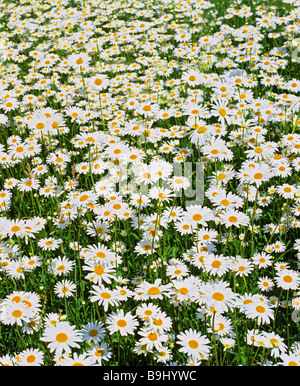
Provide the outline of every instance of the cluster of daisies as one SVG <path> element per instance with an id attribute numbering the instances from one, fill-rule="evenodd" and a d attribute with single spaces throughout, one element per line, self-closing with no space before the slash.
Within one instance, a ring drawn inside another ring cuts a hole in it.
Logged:
<path id="1" fill-rule="evenodd" d="M 300 0 L 285 0 L 269 4 L 257 0 L 245 5 L 243 0 L 220 2 L 216 0 L 78 1 L 68 0 L 15 0 L 0 4 L 0 280 L 0 319 L 2 335 L 10 340 L 0 350 L 0 364 L 17 366 L 124 365 L 236 365 L 291 366 L 300 365 L 300 339 L 297 313 L 300 307 L 300 82 L 298 78 L 300 62 Z"/>

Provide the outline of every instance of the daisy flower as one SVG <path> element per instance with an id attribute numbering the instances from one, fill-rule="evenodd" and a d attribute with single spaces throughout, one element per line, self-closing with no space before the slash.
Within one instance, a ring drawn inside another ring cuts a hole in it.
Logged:
<path id="1" fill-rule="evenodd" d="M 22 326 L 23 322 L 27 323 L 28 322 L 30 317 L 33 315 L 33 311 L 29 309 L 28 308 L 23 302 L 20 302 L 16 304 L 12 303 L 13 304 L 7 304 L 1 314 L 1 319 L 4 324 L 12 325 L 16 323 L 17 325 Z"/>
<path id="2" fill-rule="evenodd" d="M 215 334 L 218 336 L 222 337 L 226 337 L 232 335 L 233 335 L 234 329 L 231 319 L 219 314 L 218 314 L 213 318 L 209 318 L 209 322 L 211 326 L 208 331 Z"/>
<path id="3" fill-rule="evenodd" d="M 46 251 L 53 251 L 59 248 L 60 248 L 61 241 L 62 240 L 53 238 L 49 237 L 51 238 L 46 238 L 40 239 L 38 243 L 37 243 L 39 247 Z"/>
<path id="4" fill-rule="evenodd" d="M 89 349 L 88 348 L 87 354 L 88 356 L 93 358 L 99 365 L 102 365 L 102 361 L 109 361 L 109 360 L 112 356 L 112 352 L 110 348 L 106 342 L 102 341 L 102 342 L 97 343 Z"/>
<path id="5" fill-rule="evenodd" d="M 189 274 L 189 270 L 187 266 L 185 264 L 181 263 L 172 263 L 171 261 L 171 264 L 167 266 L 166 271 L 166 275 L 171 277 L 172 279 L 179 278 L 177 279 L 181 279 L 183 278 Z"/>
<path id="6" fill-rule="evenodd" d="M 187 177 L 175 176 L 171 178 L 170 178 L 168 182 L 171 188 L 171 190 L 177 192 L 183 189 L 184 190 L 185 190 L 190 187 L 190 181 Z"/>
<path id="7" fill-rule="evenodd" d="M 133 334 L 139 323 L 138 322 L 135 316 L 131 315 L 130 311 L 125 314 L 123 309 L 119 310 L 121 311 L 115 312 L 113 313 L 108 316 L 107 319 L 108 328 L 111 334 L 113 334 L 118 331 L 120 332 L 121 336 L 125 336 Z"/>
<path id="8" fill-rule="evenodd" d="M 118 300 L 121 301 L 125 301 L 132 297 L 134 294 L 134 292 L 129 289 L 125 286 L 118 286 L 117 284 L 116 289 L 119 294 Z M 123 278 L 122 280 L 124 280 Z"/>
<path id="9" fill-rule="evenodd" d="M 172 285 L 170 284 L 164 284 L 166 285 L 161 284 L 162 280 L 163 279 L 156 279 L 154 283 L 153 284 L 146 281 L 143 282 L 136 287 L 135 292 L 137 294 L 142 294 L 142 299 L 163 299 L 163 295 L 167 296 L 168 297 Z"/>
<path id="10" fill-rule="evenodd" d="M 277 189 L 276 189 L 279 195 L 286 199 L 293 198 L 294 198 L 295 193 L 298 191 L 295 186 L 288 184 L 285 184 L 278 186 Z"/>
<path id="11" fill-rule="evenodd" d="M 160 351 L 157 354 L 156 361 L 157 363 L 161 363 L 165 364 L 171 360 L 172 360 L 172 354 L 171 350 L 167 347 L 162 347 Z"/>
<path id="12" fill-rule="evenodd" d="M 14 366 L 18 364 L 15 362 L 15 358 L 12 356 L 8 354 L 7 355 L 1 356 L 0 359 L 0 364 L 3 366 Z"/>
<path id="13" fill-rule="evenodd" d="M 273 280 L 267 277 L 263 277 L 259 279 L 257 283 L 258 289 L 259 287 L 261 291 L 268 292 L 272 290 L 274 286 L 274 284 Z"/>
<path id="14" fill-rule="evenodd" d="M 299 274 L 295 271 L 290 269 L 283 269 L 277 272 L 277 276 L 275 278 L 276 285 L 283 289 L 288 290 L 293 289 L 291 290 L 296 290 L 299 288 L 300 280 Z"/>
<path id="15" fill-rule="evenodd" d="M 55 294 L 60 298 L 62 298 L 67 297 L 65 298 L 71 297 L 75 294 L 72 293 L 76 290 L 76 284 L 68 280 L 64 280 L 61 282 L 59 282 L 55 284 L 54 289 Z"/>
<path id="16" fill-rule="evenodd" d="M 245 310 L 245 314 L 248 318 L 255 319 L 257 318 L 257 321 L 258 325 L 264 324 L 266 323 L 270 323 L 271 320 L 274 319 L 274 311 L 267 304 L 260 301 L 254 301 L 254 302 L 248 305 Z"/>
<path id="17" fill-rule="evenodd" d="M 60 366 L 91 366 L 95 365 L 96 361 L 96 359 L 94 357 L 90 356 L 86 353 L 79 354 L 75 353 L 74 352 L 72 356 L 64 355 L 61 361 Z"/>
<path id="18" fill-rule="evenodd" d="M 210 283 L 206 283 L 202 285 L 200 289 L 201 295 L 200 301 L 204 303 L 209 307 L 214 307 L 215 310 L 221 312 L 225 312 L 230 309 L 234 306 L 237 299 L 237 294 L 233 293 L 233 291 L 229 288 L 229 284 L 227 282 L 220 280 L 222 281 L 214 281 Z"/>
<path id="19" fill-rule="evenodd" d="M 208 143 L 203 146 L 201 150 L 207 158 L 214 161 L 217 160 L 224 161 L 224 160 L 228 161 L 232 159 L 233 157 L 233 153 L 227 146 L 225 141 L 219 138 L 212 138 Z"/>
<path id="20" fill-rule="evenodd" d="M 252 164 L 251 166 L 247 166 L 237 173 L 237 177 L 241 180 L 242 183 L 247 183 L 256 185 L 258 187 L 268 180 L 272 177 L 272 175 L 270 167 L 265 164 Z"/>
<path id="21" fill-rule="evenodd" d="M 82 268 L 83 270 L 91 272 L 85 277 L 90 280 L 95 284 L 100 284 L 103 282 L 107 283 L 111 283 L 111 279 L 115 279 L 115 276 L 112 274 L 115 273 L 115 267 L 111 266 L 108 266 L 107 263 L 105 265 L 105 261 L 102 261 L 98 259 L 96 260 L 91 260 L 86 262 L 86 263 Z"/>
<path id="22" fill-rule="evenodd" d="M 161 202 L 166 202 L 168 203 L 172 198 L 174 194 L 170 189 L 158 187 L 154 186 L 156 187 L 151 188 L 149 192 L 149 196 L 150 198 L 159 200 Z"/>
<path id="23" fill-rule="evenodd" d="M 93 322 L 90 322 L 82 326 L 82 328 L 80 331 L 82 340 L 87 342 L 88 343 L 93 342 L 91 343 L 95 344 L 99 342 L 104 338 L 105 332 L 104 325 L 101 323 L 97 321 Z"/>
<path id="24" fill-rule="evenodd" d="M 40 339 L 41 340 L 48 343 L 49 348 L 51 353 L 55 351 L 56 354 L 59 355 L 63 353 L 63 351 L 70 353 L 72 348 L 80 348 L 79 344 L 82 340 L 79 329 L 77 331 L 75 326 L 71 326 L 68 322 L 59 322 L 54 326 L 49 326 L 45 328 L 43 335 Z"/>
<path id="25" fill-rule="evenodd" d="M 238 256 L 232 259 L 232 269 L 234 273 L 238 276 L 247 276 L 251 273 L 254 268 L 252 262 L 247 259 Z"/>
<path id="26" fill-rule="evenodd" d="M 67 259 L 65 256 L 61 257 L 59 255 L 59 257 L 52 259 L 48 268 L 49 272 L 53 273 L 56 276 L 65 275 L 69 273 L 73 270 L 74 264 L 75 264 L 74 261 Z"/>
<path id="27" fill-rule="evenodd" d="M 26 222 L 23 220 L 8 220 L 4 218 L 4 219 L 1 220 L 0 230 L 3 236 L 6 235 L 10 237 L 14 236 L 19 237 L 23 237 L 25 234 L 25 228 Z"/>
<path id="28" fill-rule="evenodd" d="M 114 260 L 115 262 L 116 256 L 116 254 L 107 247 L 106 246 L 99 243 L 98 244 L 88 245 L 86 249 L 87 249 L 86 254 L 86 259 L 93 259 L 99 262 L 102 262 L 106 264 L 111 265 Z"/>
<path id="29" fill-rule="evenodd" d="M 26 349 L 19 354 L 19 365 L 22 366 L 41 366 L 44 364 L 43 361 L 44 353 L 38 349 Z"/>
<path id="30" fill-rule="evenodd" d="M 294 367 L 296 366 L 300 366 L 300 359 L 298 354 L 292 352 L 290 353 L 281 353 L 279 357 L 282 362 L 279 362 L 279 365 L 281 365 L 285 367 L 290 366 Z"/>
<path id="31" fill-rule="evenodd" d="M 73 67 L 75 69 L 79 69 L 79 70 L 84 67 L 88 67 L 90 62 L 91 58 L 87 53 L 81 53 L 79 54 L 71 54 L 68 59 L 69 65 Z"/>
<path id="32" fill-rule="evenodd" d="M 185 331 L 181 332 L 177 335 L 176 340 L 177 344 L 181 346 L 179 351 L 184 353 L 192 357 L 198 359 L 207 358 L 210 352 L 210 342 L 208 338 L 204 335 L 197 331 L 192 329 L 190 329 Z"/>
<path id="33" fill-rule="evenodd" d="M 209 116 L 209 112 L 207 107 L 205 106 L 193 103 L 189 103 L 183 107 L 183 113 L 187 115 L 192 119 L 195 121 L 195 120 L 205 118 Z"/>
<path id="34" fill-rule="evenodd" d="M 148 351 L 154 349 L 159 352 L 163 347 L 163 343 L 167 342 L 168 338 L 169 337 L 165 334 L 159 334 L 158 332 L 154 332 L 148 329 L 142 329 L 137 333 L 142 337 L 139 341 L 140 345 L 145 345 L 145 349 Z"/>
<path id="35" fill-rule="evenodd" d="M 221 342 L 223 346 L 225 351 L 234 347 L 236 343 L 235 339 L 231 338 L 224 337 L 220 338 L 220 342 Z"/>
<path id="36" fill-rule="evenodd" d="M 211 112 L 210 110 L 211 115 L 217 117 L 220 123 L 224 125 L 226 122 L 229 126 L 232 122 L 232 116 L 233 114 L 231 110 L 228 106 L 228 102 L 229 101 L 225 100 L 218 99 L 214 101 L 213 102 L 211 106 Z"/>
<path id="37" fill-rule="evenodd" d="M 192 205 L 187 207 L 187 212 L 184 217 L 185 221 L 190 221 L 190 225 L 194 226 L 192 227 L 197 227 L 197 225 L 201 225 L 206 227 L 208 226 L 207 221 L 209 221 L 213 220 L 213 214 L 212 210 L 207 207 L 203 206 Z"/>
<path id="38" fill-rule="evenodd" d="M 203 259 L 203 266 L 208 275 L 209 274 L 210 274 L 214 276 L 217 275 L 220 277 L 222 276 L 232 268 L 232 263 L 229 257 L 221 255 L 217 256 L 216 256 L 212 254 L 207 256 Z"/>
<path id="39" fill-rule="evenodd" d="M 286 250 L 286 246 L 283 242 L 279 241 L 276 241 L 276 242 L 272 244 L 273 250 L 276 253 L 281 253 L 285 251 Z"/>
<path id="40" fill-rule="evenodd" d="M 55 326 L 59 321 L 59 315 L 56 313 L 49 313 L 45 315 L 45 320 L 44 320 L 46 328 L 48 326 Z"/>
<path id="41" fill-rule="evenodd" d="M 151 329 L 160 333 L 163 333 L 164 331 L 168 331 L 171 329 L 172 325 L 172 319 L 166 315 L 167 314 L 161 311 L 158 311 L 154 317 L 150 317 L 146 320 L 145 325 L 147 328 Z"/>
<path id="42" fill-rule="evenodd" d="M 23 261 L 21 259 L 17 259 L 19 260 L 13 261 L 6 267 L 6 272 L 9 277 L 17 279 L 25 279 L 24 272 L 25 270 L 23 265 Z"/>
<path id="43" fill-rule="evenodd" d="M 136 310 L 136 314 L 139 318 L 143 320 L 147 320 L 150 318 L 155 317 L 155 316 L 159 311 L 160 313 L 160 308 L 152 303 L 142 303 L 142 304 L 138 306 Z"/>
<path id="44" fill-rule="evenodd" d="M 224 213 L 220 214 L 219 216 L 221 223 L 225 225 L 227 229 L 228 228 L 232 226 L 239 228 L 241 226 L 245 226 L 249 225 L 250 221 L 248 216 L 242 212 L 233 209 L 229 209 Z"/>
<path id="45" fill-rule="evenodd" d="M 253 257 L 252 256 L 252 260 L 255 266 L 258 266 L 258 268 L 265 268 L 272 265 L 272 262 L 273 256 L 270 255 L 264 252 L 260 252 L 262 253 L 255 253 Z"/>
<path id="46" fill-rule="evenodd" d="M 272 357 L 277 358 L 281 356 L 279 355 L 286 353 L 287 349 L 287 347 L 285 343 L 284 344 L 284 339 L 279 335 L 274 332 L 265 332 L 263 333 L 266 339 L 272 346 L 273 347 L 270 354 Z"/>
<path id="47" fill-rule="evenodd" d="M 200 84 L 202 79 L 201 73 L 196 69 L 191 69 L 188 71 L 183 73 L 182 76 L 182 80 L 188 84 L 190 86 L 196 86 Z"/>
<path id="48" fill-rule="evenodd" d="M 106 74 L 97 74 L 92 77 L 87 79 L 87 84 L 91 86 L 90 87 L 98 91 L 104 90 L 109 84 L 109 80 Z"/>
<path id="49" fill-rule="evenodd" d="M 118 291 L 114 290 L 111 290 L 107 288 L 102 285 L 93 285 L 92 288 L 94 289 L 89 292 L 93 295 L 89 298 L 91 302 L 98 302 L 99 305 L 103 305 L 105 311 L 107 311 L 109 305 L 117 305 L 119 304 L 118 297 Z"/>
<path id="50" fill-rule="evenodd" d="M 18 102 L 17 98 L 11 97 L 7 99 L 6 100 L 6 101 L 2 103 L 1 102 L 0 108 L 1 108 L 7 113 L 16 109 L 19 107 L 19 100 Z"/>

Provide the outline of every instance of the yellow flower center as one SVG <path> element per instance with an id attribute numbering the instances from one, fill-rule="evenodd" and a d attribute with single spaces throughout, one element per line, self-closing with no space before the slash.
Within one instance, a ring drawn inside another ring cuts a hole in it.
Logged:
<path id="1" fill-rule="evenodd" d="M 148 292 L 147 290 L 148 295 L 153 295 L 151 296 L 155 295 L 159 295 L 161 292 L 159 288 L 158 287 L 154 287 L 154 286 L 150 288 L 149 288 Z"/>
<path id="2" fill-rule="evenodd" d="M 189 347 L 193 349 L 197 349 L 199 347 L 199 343 L 195 340 L 189 340 L 188 343 Z"/>
<path id="3" fill-rule="evenodd" d="M 213 299 L 217 301 L 223 301 L 225 298 L 223 294 L 219 292 L 215 292 L 212 296 Z"/>

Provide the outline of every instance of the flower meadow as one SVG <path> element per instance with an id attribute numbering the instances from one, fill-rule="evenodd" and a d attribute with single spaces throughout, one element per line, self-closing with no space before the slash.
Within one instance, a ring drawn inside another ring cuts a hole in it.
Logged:
<path id="1" fill-rule="evenodd" d="M 5 0 L 0 6 L 0 308 L 0 364 L 7 366 L 294 366 L 300 365 L 300 195 L 300 0 L 208 0 L 148 0 L 140 1 L 84 0 Z"/>

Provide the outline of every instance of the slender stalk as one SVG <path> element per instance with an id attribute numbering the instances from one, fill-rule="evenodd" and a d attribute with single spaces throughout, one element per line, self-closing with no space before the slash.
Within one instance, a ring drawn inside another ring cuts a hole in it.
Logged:
<path id="1" fill-rule="evenodd" d="M 18 324 L 16 322 L 16 326 L 15 330 L 18 337 L 21 343 L 22 349 L 25 350 L 27 346 L 24 341 L 20 333 Z"/>
<path id="2" fill-rule="evenodd" d="M 216 365 L 219 366 L 219 362 L 217 353 L 217 349 L 215 337 L 215 331 L 214 326 L 215 316 L 215 312 L 213 313 L 212 324 L 212 338 L 214 347 L 214 351 L 215 355 Z"/>

